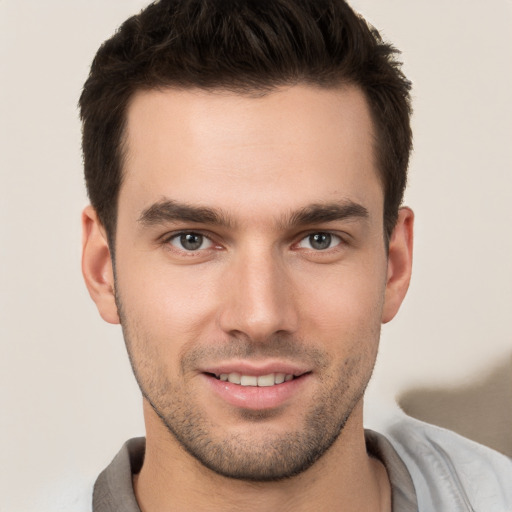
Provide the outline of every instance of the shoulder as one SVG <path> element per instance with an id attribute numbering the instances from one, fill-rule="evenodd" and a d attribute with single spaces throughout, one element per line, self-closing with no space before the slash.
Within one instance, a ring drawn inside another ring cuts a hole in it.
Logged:
<path id="1" fill-rule="evenodd" d="M 512 510 L 512 459 L 491 449 L 467 439 L 451 431 L 421 422 L 401 414 L 389 423 L 382 432 L 389 440 L 409 470 L 416 489 L 420 510 L 448 510 L 447 505 L 450 511 L 503 512 Z"/>

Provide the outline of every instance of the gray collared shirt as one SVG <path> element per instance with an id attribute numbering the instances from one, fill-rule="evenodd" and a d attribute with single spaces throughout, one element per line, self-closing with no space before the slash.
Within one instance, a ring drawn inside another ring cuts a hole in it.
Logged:
<path id="1" fill-rule="evenodd" d="M 93 497 L 93 512 L 141 512 L 135 497 L 132 482 L 133 476 L 141 470 L 144 458 L 145 438 L 135 438 L 126 442 L 111 463 L 99 476 L 95 483 Z M 418 508 L 415 490 L 411 477 L 406 467 L 389 441 L 382 435 L 370 430 L 366 430 L 365 435 L 368 453 L 382 462 L 386 467 L 391 485 L 392 493 L 392 512 L 417 512 Z"/>

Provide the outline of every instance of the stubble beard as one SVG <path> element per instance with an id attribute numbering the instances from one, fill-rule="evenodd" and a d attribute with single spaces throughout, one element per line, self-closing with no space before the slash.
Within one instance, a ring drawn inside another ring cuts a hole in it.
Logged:
<path id="1" fill-rule="evenodd" d="M 324 372 L 319 372 L 320 390 L 314 398 L 301 423 L 293 431 L 277 432 L 264 423 L 275 415 L 287 412 L 239 410 L 239 418 L 259 427 L 257 441 L 253 437 L 237 433 L 224 432 L 218 435 L 219 427 L 197 406 L 192 392 L 188 392 L 182 384 L 171 382 L 168 373 L 158 359 L 149 353 L 149 338 L 134 333 L 118 305 L 123 332 L 132 368 L 142 394 L 169 432 L 185 451 L 207 468 L 222 476 L 239 480 L 258 482 L 277 481 L 293 477 L 305 471 L 327 452 L 340 435 L 355 407 L 362 399 L 373 369 L 374 358 L 369 354 L 361 354 L 345 361 L 342 368 L 331 368 L 326 355 L 310 348 L 305 343 L 280 337 L 263 344 L 256 344 L 246 339 L 237 339 L 222 349 L 222 354 L 245 356 L 260 354 L 278 356 L 299 356 L 300 360 L 313 360 L 317 368 L 324 368 Z M 181 360 L 182 370 L 204 356 L 209 349 L 199 349 Z M 220 354 L 217 347 L 214 354 Z"/>

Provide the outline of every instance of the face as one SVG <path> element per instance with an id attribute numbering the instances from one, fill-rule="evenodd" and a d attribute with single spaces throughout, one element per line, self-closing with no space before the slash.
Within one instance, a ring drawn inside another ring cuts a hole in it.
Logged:
<path id="1" fill-rule="evenodd" d="M 356 407 L 360 404 L 376 358 L 381 321 L 390 316 L 388 302 L 390 275 L 383 230 L 383 194 L 373 155 L 373 127 L 363 95 L 355 88 L 332 90 L 295 86 L 257 98 L 221 92 L 183 91 L 153 91 L 136 94 L 129 109 L 127 129 L 127 155 L 120 194 L 116 238 L 116 303 L 133 369 L 150 411 L 146 422 L 164 424 L 169 438 L 209 468 L 224 476 L 261 481 L 287 477 L 308 469 L 336 440 Z"/>

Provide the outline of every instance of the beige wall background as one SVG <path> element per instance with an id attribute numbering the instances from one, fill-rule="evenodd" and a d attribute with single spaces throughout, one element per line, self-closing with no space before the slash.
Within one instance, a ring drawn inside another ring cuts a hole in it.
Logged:
<path id="1" fill-rule="evenodd" d="M 0 466 L 0 511 L 70 511 L 69 499 L 87 492 L 94 479 L 126 439 L 143 433 L 140 397 L 125 354 L 120 329 L 102 322 L 87 294 L 80 275 L 80 212 L 86 202 L 81 171 L 80 134 L 76 103 L 95 50 L 129 14 L 138 12 L 144 0 L 0 0 L 0 346 L 0 425 L 2 462 Z M 398 317 L 383 329 L 381 353 L 367 399 L 367 423 L 375 426 L 397 400 L 409 414 L 451 428 L 512 455 L 512 2 L 508 0 L 429 0 L 356 0 L 352 4 L 404 52 L 405 70 L 414 83 L 415 148 L 406 203 L 414 208 L 417 216 L 415 270 L 410 292 Z"/>

